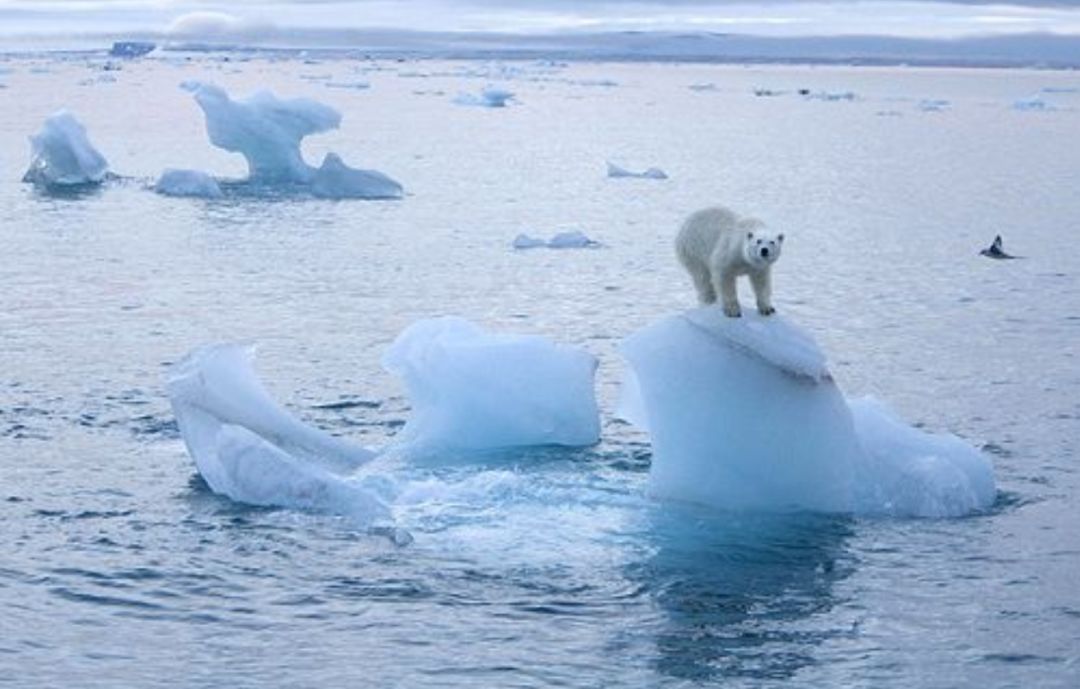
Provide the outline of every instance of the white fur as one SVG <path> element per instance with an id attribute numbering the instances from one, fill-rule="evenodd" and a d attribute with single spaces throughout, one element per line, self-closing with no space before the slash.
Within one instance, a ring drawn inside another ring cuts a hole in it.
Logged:
<path id="1" fill-rule="evenodd" d="M 779 258 L 784 236 L 768 231 L 762 222 L 753 218 L 742 218 L 724 207 L 710 207 L 691 214 L 682 225 L 676 240 L 676 249 L 679 260 L 691 275 L 701 304 L 714 304 L 720 294 L 725 315 L 736 317 L 741 315 L 737 294 L 736 277 L 747 274 L 754 289 L 758 311 L 765 316 L 775 312 L 771 302 L 771 266 Z"/>

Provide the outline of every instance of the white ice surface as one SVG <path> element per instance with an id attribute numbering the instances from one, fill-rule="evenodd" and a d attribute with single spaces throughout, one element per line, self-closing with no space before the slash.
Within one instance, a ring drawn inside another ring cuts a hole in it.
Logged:
<path id="1" fill-rule="evenodd" d="M 614 164 L 609 161 L 607 164 L 607 176 L 610 178 L 633 178 L 663 180 L 668 179 L 668 175 L 662 170 L 655 167 L 651 167 L 641 172 L 634 172 Z"/>
<path id="2" fill-rule="evenodd" d="M 196 350 L 171 368 L 167 385 L 170 401 L 187 448 L 201 475 L 213 491 L 245 504 L 298 508 L 347 515 L 367 524 L 389 516 L 388 509 L 379 496 L 348 475 L 373 458 L 375 453 L 329 435 L 296 419 L 272 400 L 252 369 L 253 348 L 230 344 L 206 346 Z"/>
<path id="3" fill-rule="evenodd" d="M 729 509 L 807 509 L 876 515 L 951 517 L 989 508 L 995 497 L 993 471 L 987 457 L 954 436 L 932 436 L 899 422 L 875 402 L 859 401 L 849 404 L 829 375 L 823 355 L 809 335 L 780 316 L 762 317 L 747 310 L 741 319 L 728 319 L 714 306 L 667 318 L 630 336 L 621 347 L 633 370 L 624 388 L 619 414 L 649 431 L 654 446 L 649 489 L 656 497 L 701 503 Z"/>
<path id="4" fill-rule="evenodd" d="M 556 344 L 543 337 L 489 333 L 461 318 L 445 317 L 416 322 L 400 334 L 383 357 L 383 367 L 403 379 L 412 410 L 400 437 L 407 446 L 422 451 L 472 451 L 536 445 L 586 446 L 599 440 L 599 416 L 592 382 L 598 360 L 580 348 Z"/>
<path id="5" fill-rule="evenodd" d="M 168 196 L 187 197 L 194 197 L 212 199 L 222 198 L 223 193 L 217 181 L 210 175 L 201 171 L 176 169 L 166 169 L 156 182 L 154 189 L 157 193 Z"/>
<path id="6" fill-rule="evenodd" d="M 104 180 L 108 171 L 108 162 L 90 143 L 84 126 L 68 111 L 62 110 L 49 116 L 45 121 L 40 132 L 30 137 L 32 156 L 30 165 L 22 181 L 44 186 L 63 187 L 100 183 Z"/>

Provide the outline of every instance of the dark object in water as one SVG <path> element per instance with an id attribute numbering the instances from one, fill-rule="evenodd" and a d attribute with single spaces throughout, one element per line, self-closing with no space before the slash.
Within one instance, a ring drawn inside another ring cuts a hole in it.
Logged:
<path id="1" fill-rule="evenodd" d="M 1002 237 L 997 235 L 989 248 L 984 249 L 980 251 L 980 255 L 996 259 L 1011 259 L 1018 258 L 1003 251 L 1002 246 Z"/>
<path id="2" fill-rule="evenodd" d="M 152 42 L 138 41 L 118 41 L 113 43 L 109 53 L 110 56 L 115 57 L 133 58 L 142 56 L 151 52 L 156 48 L 156 44 Z"/>

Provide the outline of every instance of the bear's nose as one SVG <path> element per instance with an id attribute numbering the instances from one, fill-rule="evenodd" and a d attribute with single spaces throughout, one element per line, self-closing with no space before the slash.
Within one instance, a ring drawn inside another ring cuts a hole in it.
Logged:
<path id="1" fill-rule="evenodd" d="M 769 256 L 769 248 L 765 247 L 761 249 L 761 254 L 762 258 L 768 258 Z"/>

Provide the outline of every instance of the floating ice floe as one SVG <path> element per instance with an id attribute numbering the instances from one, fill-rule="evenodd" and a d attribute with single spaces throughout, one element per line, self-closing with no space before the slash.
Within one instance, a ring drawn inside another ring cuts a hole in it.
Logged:
<path id="1" fill-rule="evenodd" d="M 696 92 L 705 92 L 718 91 L 719 89 L 715 83 L 709 82 L 704 83 L 697 83 L 689 85 L 687 88 Z"/>
<path id="2" fill-rule="evenodd" d="M 506 107 L 509 101 L 514 98 L 514 94 L 506 89 L 494 87 L 487 87 L 481 90 L 479 94 L 465 93 L 461 93 L 453 100 L 456 104 L 468 106 L 475 106 L 493 108 L 502 108 Z"/>
<path id="3" fill-rule="evenodd" d="M 667 318 L 630 336 L 621 348 L 632 368 L 622 404 L 622 416 L 648 429 L 654 447 L 649 490 L 656 497 L 707 504 L 726 509 L 782 510 L 801 509 L 874 515 L 952 517 L 988 509 L 996 497 L 992 467 L 984 455 L 955 437 L 926 434 L 901 422 L 874 401 L 847 401 L 828 373 L 824 356 L 809 335 L 780 316 L 762 317 L 745 309 L 742 319 L 727 319 L 719 308 L 707 307 Z"/>
<path id="4" fill-rule="evenodd" d="M 538 445 L 587 446 L 599 440 L 599 416 L 593 388 L 597 359 L 580 348 L 556 344 L 544 337 L 489 333 L 462 318 L 444 317 L 416 322 L 399 335 L 382 359 L 384 367 L 404 380 L 412 411 L 400 437 L 406 446 L 417 451 L 478 451 Z"/>
<path id="5" fill-rule="evenodd" d="M 641 172 L 634 172 L 626 169 L 614 164 L 609 161 L 607 164 L 607 176 L 610 178 L 634 178 L 663 180 L 668 179 L 668 175 L 662 170 L 655 167 L 651 167 Z"/>
<path id="6" fill-rule="evenodd" d="M 554 249 L 587 248 L 599 248 L 600 243 L 590 238 L 582 232 L 577 230 L 558 232 L 547 240 L 530 236 L 523 233 L 516 236 L 512 243 L 514 249 L 523 250 L 544 247 Z"/>
<path id="7" fill-rule="evenodd" d="M 197 102 L 204 111 L 211 143 L 226 150 L 241 153 L 248 162 L 250 181 L 262 186 L 295 185 L 323 196 L 334 194 L 334 198 L 401 198 L 401 185 L 379 172 L 350 168 L 335 154 L 329 154 L 320 169 L 310 166 L 303 159 L 300 148 L 301 140 L 309 135 L 337 128 L 341 120 L 340 112 L 326 105 L 307 98 L 281 99 L 266 91 L 261 91 L 244 100 L 232 100 L 224 90 L 213 85 L 196 82 L 184 82 L 183 87 L 193 93 Z"/>
<path id="8" fill-rule="evenodd" d="M 168 196 L 215 199 L 223 197 L 222 189 L 214 178 L 206 173 L 194 170 L 174 169 L 166 169 L 155 183 L 154 189 L 157 193 Z"/>
<path id="9" fill-rule="evenodd" d="M 363 90 L 370 89 L 371 86 L 369 82 L 357 81 L 350 82 L 328 81 L 324 83 L 324 87 L 331 88 L 344 89 Z"/>
<path id="10" fill-rule="evenodd" d="M 1055 110 L 1055 107 L 1040 96 L 1036 95 L 1029 98 L 1019 99 L 1013 102 L 1012 109 L 1020 111 L 1033 111 L 1046 112 Z"/>
<path id="11" fill-rule="evenodd" d="M 300 422 L 271 399 L 252 369 L 253 348 L 236 345 L 214 345 L 200 348 L 171 368 L 167 385 L 170 401 L 186 446 L 201 476 L 214 492 L 246 504 L 286 507 L 351 516 L 359 522 L 372 523 L 390 516 L 388 508 L 377 492 L 365 486 L 354 473 L 376 455 L 370 450 L 348 443 Z"/>
<path id="12" fill-rule="evenodd" d="M 85 127 L 69 112 L 62 110 L 51 115 L 46 119 L 40 132 L 30 138 L 33 159 L 22 181 L 46 187 L 69 187 L 98 184 L 106 178 L 108 171 L 108 162 L 93 146 L 88 139 Z"/>
<path id="13" fill-rule="evenodd" d="M 917 105 L 918 109 L 925 112 L 940 112 L 946 110 L 950 107 L 950 103 L 948 100 L 940 99 L 923 99 Z"/>
<path id="14" fill-rule="evenodd" d="M 847 101 L 852 101 L 856 100 L 856 93 L 849 91 L 834 92 L 822 91 L 810 92 L 803 94 L 805 98 L 812 100 L 819 100 L 832 102 Z"/>

